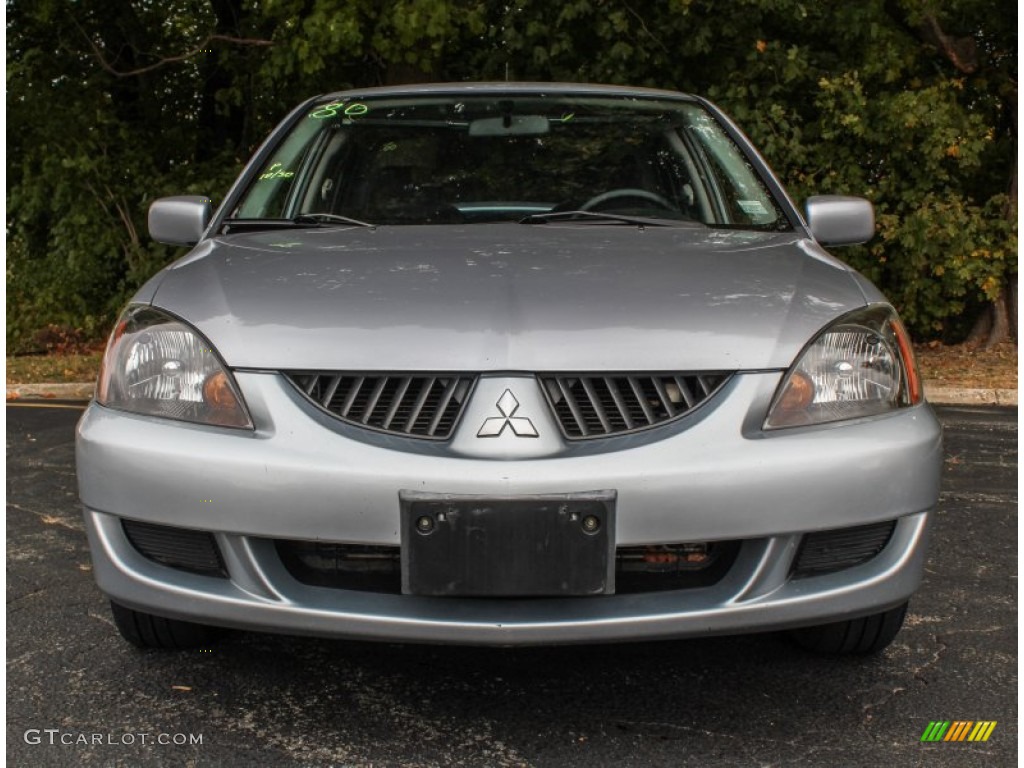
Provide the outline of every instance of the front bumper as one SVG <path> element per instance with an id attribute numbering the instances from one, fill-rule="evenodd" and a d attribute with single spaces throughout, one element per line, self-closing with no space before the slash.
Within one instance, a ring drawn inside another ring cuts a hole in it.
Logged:
<path id="1" fill-rule="evenodd" d="M 903 603 L 917 587 L 923 566 L 929 514 L 937 496 L 941 455 L 940 427 L 926 405 L 864 422 L 764 435 L 757 427 L 781 374 L 738 374 L 715 401 L 684 422 L 657 434 L 615 439 L 548 456 L 500 460 L 447 453 L 446 445 L 417 443 L 358 431 L 315 414 L 280 376 L 252 371 L 236 375 L 258 428 L 252 434 L 172 423 L 90 406 L 79 425 L 77 451 L 79 480 L 97 582 L 111 598 L 131 608 L 170 617 L 248 629 L 357 638 L 508 645 L 645 639 L 756 631 L 819 623 L 876 612 Z M 400 491 L 501 497 L 584 492 L 605 488 L 617 491 L 616 541 L 619 546 L 691 541 L 744 540 L 730 572 L 713 586 L 666 592 L 579 598 L 502 599 L 413 597 L 314 587 L 296 582 L 282 566 L 271 541 L 278 538 L 398 546 Z M 794 581 L 788 575 L 803 533 L 899 519 L 888 546 L 870 561 L 841 571 Z M 224 557 L 228 580 L 186 573 L 144 559 L 125 538 L 119 518 L 213 532 Z"/>

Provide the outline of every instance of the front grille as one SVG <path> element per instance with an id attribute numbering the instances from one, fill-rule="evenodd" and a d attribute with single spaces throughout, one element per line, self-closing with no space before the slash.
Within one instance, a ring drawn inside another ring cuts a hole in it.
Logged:
<path id="1" fill-rule="evenodd" d="M 673 375 L 612 375 L 608 376 L 586 375 L 545 375 L 540 377 L 542 388 L 566 438 L 571 439 L 597 438 L 654 427 L 682 417 L 711 397 L 729 379 L 726 373 L 698 373 Z"/>
<path id="2" fill-rule="evenodd" d="M 375 546 L 309 541 L 275 540 L 275 547 L 284 567 L 295 580 L 305 585 L 378 593 L 401 594 L 401 556 L 399 547 Z M 711 586 L 720 580 L 735 561 L 741 541 L 626 547 L 616 549 L 616 594 L 635 594 Z"/>
<path id="3" fill-rule="evenodd" d="M 887 544 L 896 525 L 895 520 L 879 523 L 812 533 L 804 537 L 794 563 L 793 575 L 799 577 L 820 575 L 859 565 L 875 557 Z"/>
<path id="4" fill-rule="evenodd" d="M 285 376 L 310 400 L 333 416 L 354 425 L 417 438 L 446 439 L 451 435 L 473 388 L 475 377 L 439 374 L 431 375 L 397 375 L 324 372 L 286 372 Z"/>
<path id="5" fill-rule="evenodd" d="M 214 537 L 211 533 L 123 519 L 122 526 L 128 540 L 139 553 L 153 561 L 172 568 L 204 575 L 226 577 L 227 573 L 221 554 Z"/>

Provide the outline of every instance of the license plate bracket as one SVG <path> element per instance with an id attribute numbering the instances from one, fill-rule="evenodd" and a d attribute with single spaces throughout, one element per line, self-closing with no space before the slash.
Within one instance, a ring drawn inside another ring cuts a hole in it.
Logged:
<path id="1" fill-rule="evenodd" d="M 402 592 L 411 595 L 494 597 L 577 596 L 614 593 L 615 535 L 615 491 L 600 491 L 501 498 L 409 492 L 400 492 L 401 524 Z"/>

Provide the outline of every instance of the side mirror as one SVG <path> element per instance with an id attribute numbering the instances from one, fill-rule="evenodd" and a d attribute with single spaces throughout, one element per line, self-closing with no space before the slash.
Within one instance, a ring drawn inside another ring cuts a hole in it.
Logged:
<path id="1" fill-rule="evenodd" d="M 151 237 L 158 242 L 173 245 L 194 245 L 200 240 L 212 217 L 213 208 L 210 198 L 202 196 L 176 196 L 157 199 L 151 204 L 148 214 L 148 229 Z"/>
<path id="2" fill-rule="evenodd" d="M 812 235 L 822 245 L 840 246 L 865 243 L 873 237 L 875 232 L 875 224 L 873 206 L 868 200 L 858 197 L 831 195 L 822 195 L 809 197 L 806 202 L 806 216 Z"/>

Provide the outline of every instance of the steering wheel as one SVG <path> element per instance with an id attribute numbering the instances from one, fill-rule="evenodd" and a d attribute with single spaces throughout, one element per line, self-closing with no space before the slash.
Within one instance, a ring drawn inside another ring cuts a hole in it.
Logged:
<path id="1" fill-rule="evenodd" d="M 638 198 L 655 203 L 661 207 L 671 211 L 677 210 L 668 200 L 657 194 L 640 188 L 618 188 L 596 195 L 584 203 L 578 210 L 589 211 L 610 200 L 621 198 Z"/>

